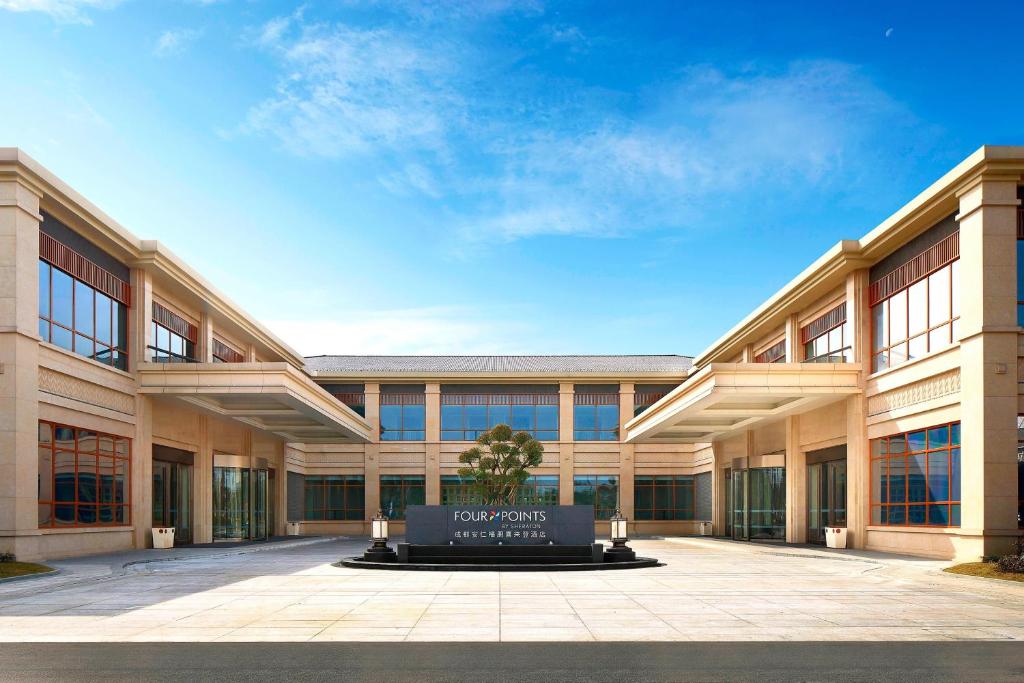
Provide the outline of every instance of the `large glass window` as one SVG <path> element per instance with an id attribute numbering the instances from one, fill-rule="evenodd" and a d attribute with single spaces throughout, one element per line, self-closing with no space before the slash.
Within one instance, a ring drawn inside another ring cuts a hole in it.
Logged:
<path id="1" fill-rule="evenodd" d="M 529 477 L 517 491 L 516 503 L 524 505 L 559 505 L 559 477 L 555 475 L 538 475 Z M 457 475 L 442 475 L 440 480 L 441 498 L 441 505 L 469 505 L 481 503 L 481 496 L 473 490 L 470 482 Z"/>
<path id="2" fill-rule="evenodd" d="M 814 363 L 842 363 L 852 361 L 851 336 L 847 319 L 845 302 L 802 328 L 801 333 L 804 349 L 803 362 Z"/>
<path id="3" fill-rule="evenodd" d="M 541 441 L 556 441 L 558 437 L 558 393 L 494 393 L 478 394 L 444 393 L 441 397 L 441 439 L 448 441 L 473 441 L 486 431 L 499 424 L 509 425 L 514 431 L 525 431 Z"/>
<path id="4" fill-rule="evenodd" d="M 40 528 L 98 526 L 116 526 L 130 524 L 130 440 L 113 435 L 40 420 L 38 427 L 38 524 Z"/>
<path id="5" fill-rule="evenodd" d="M 425 477 L 421 475 L 380 475 L 380 494 L 381 510 L 392 520 L 404 520 L 406 507 L 410 505 L 421 505 L 425 503 Z"/>
<path id="6" fill-rule="evenodd" d="M 363 475 L 306 475 L 304 485 L 304 519 L 308 521 L 322 521 L 363 520 L 365 516 L 365 481 Z"/>
<path id="7" fill-rule="evenodd" d="M 1017 467 L 1018 507 L 1018 528 L 1024 528 L 1024 416 L 1018 416 L 1017 420 L 1018 434 Z"/>
<path id="8" fill-rule="evenodd" d="M 379 396 L 381 400 L 380 411 L 380 440 L 385 441 L 421 441 L 425 439 L 425 407 L 424 394 L 420 393 L 409 394 L 393 393 L 383 393 Z"/>
<path id="9" fill-rule="evenodd" d="M 582 392 L 578 387 L 575 394 L 574 417 L 574 440 L 579 441 L 617 441 L 619 434 L 619 405 L 617 392 Z"/>
<path id="10" fill-rule="evenodd" d="M 695 496 L 694 477 L 690 475 L 658 475 L 656 476 L 636 476 L 634 480 L 634 496 L 635 520 L 695 520 Z"/>
<path id="11" fill-rule="evenodd" d="M 1024 326 L 1024 207 L 1017 209 L 1017 242 L 1016 247 L 1017 255 L 1017 313 L 1018 325 Z M 1018 198 L 1024 201 L 1024 187 L 1018 187 Z"/>
<path id="12" fill-rule="evenodd" d="M 153 320 L 152 325 L 152 338 L 154 342 L 150 349 L 154 351 L 152 360 L 157 363 L 196 362 L 195 355 L 195 344 L 190 340 L 162 325 Z"/>
<path id="13" fill-rule="evenodd" d="M 574 490 L 574 505 L 594 505 L 595 519 L 600 520 L 610 519 L 618 507 L 618 494 L 619 480 L 617 475 L 578 475 L 573 478 Z"/>
<path id="14" fill-rule="evenodd" d="M 959 339 L 959 260 L 955 260 L 872 306 L 873 371 L 877 372 L 923 356 L 949 346 Z"/>
<path id="15" fill-rule="evenodd" d="M 782 363 L 786 362 L 785 345 L 785 340 L 781 340 L 766 349 L 755 355 L 754 360 L 755 363 Z"/>
<path id="16" fill-rule="evenodd" d="M 652 405 L 664 397 L 674 389 L 676 385 L 636 385 L 634 396 L 634 417 L 639 415 Z"/>
<path id="17" fill-rule="evenodd" d="M 123 370 L 127 370 L 127 306 L 42 260 L 39 260 L 39 334 L 43 340 L 97 361 Z"/>
<path id="18" fill-rule="evenodd" d="M 893 435 L 871 441 L 871 491 L 872 523 L 878 525 L 904 526 L 904 525 L 952 527 L 960 526 L 960 493 L 961 479 L 960 422 L 955 422 L 925 429 Z"/>
<path id="19" fill-rule="evenodd" d="M 245 359 L 243 354 L 218 339 L 214 338 L 212 341 L 212 358 L 214 363 L 242 363 Z"/>

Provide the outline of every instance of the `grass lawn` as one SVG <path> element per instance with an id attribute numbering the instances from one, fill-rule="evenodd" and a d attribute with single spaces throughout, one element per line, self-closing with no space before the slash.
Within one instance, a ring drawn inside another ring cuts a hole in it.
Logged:
<path id="1" fill-rule="evenodd" d="M 1024 573 L 1014 573 L 1001 571 L 996 563 L 992 562 L 977 562 L 958 565 L 944 569 L 945 572 L 988 578 L 994 578 L 1020 582 L 1024 582 Z"/>
<path id="2" fill-rule="evenodd" d="M 22 562 L 0 562 L 0 579 L 52 571 L 51 567 L 39 564 Z"/>

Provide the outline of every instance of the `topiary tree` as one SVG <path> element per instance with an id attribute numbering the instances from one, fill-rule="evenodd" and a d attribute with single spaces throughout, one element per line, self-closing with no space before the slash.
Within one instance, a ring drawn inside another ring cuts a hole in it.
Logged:
<path id="1" fill-rule="evenodd" d="M 529 477 L 528 469 L 541 464 L 544 450 L 542 444 L 525 431 L 514 433 L 508 425 L 499 424 L 476 439 L 476 445 L 462 452 L 458 460 L 465 466 L 459 469 L 458 474 L 470 482 L 474 492 L 478 493 L 484 505 L 514 505 L 518 489 Z"/>

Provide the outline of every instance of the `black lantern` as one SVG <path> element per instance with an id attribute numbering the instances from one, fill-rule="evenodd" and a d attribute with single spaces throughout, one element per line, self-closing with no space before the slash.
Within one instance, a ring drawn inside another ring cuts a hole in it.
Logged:
<path id="1" fill-rule="evenodd" d="M 396 552 L 387 545 L 389 538 L 389 518 L 379 509 L 377 513 L 371 520 L 371 540 L 372 544 L 364 553 L 363 560 L 377 562 L 395 562 L 397 558 Z"/>
<path id="2" fill-rule="evenodd" d="M 636 559 L 635 552 L 630 548 L 626 544 L 628 540 L 628 519 L 617 509 L 609 522 L 610 527 L 609 532 L 612 547 L 604 552 L 604 562 L 611 562 L 632 561 Z"/>

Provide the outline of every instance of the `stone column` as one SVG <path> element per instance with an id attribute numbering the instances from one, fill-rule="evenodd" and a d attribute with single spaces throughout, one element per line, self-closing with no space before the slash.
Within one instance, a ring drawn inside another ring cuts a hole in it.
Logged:
<path id="1" fill-rule="evenodd" d="M 440 383 L 425 383 L 425 425 L 426 429 L 425 460 L 425 496 L 427 504 L 440 504 L 440 415 L 441 411 L 440 396 Z"/>
<path id="2" fill-rule="evenodd" d="M 785 328 L 785 361 L 791 363 L 802 361 L 802 351 L 800 341 L 800 331 L 799 318 L 797 314 L 792 314 L 787 318 Z"/>
<path id="3" fill-rule="evenodd" d="M 960 323 L 962 457 L 961 530 L 966 534 L 984 535 L 962 557 L 995 554 L 1008 550 L 1017 531 L 1017 496 L 1016 419 L 1018 411 L 1016 280 L 1019 266 L 1016 262 L 1017 176 L 985 175 L 960 192 L 960 265 L 959 282 L 962 305 Z"/>
<path id="4" fill-rule="evenodd" d="M 210 418 L 205 415 L 200 415 L 198 423 L 199 435 L 198 450 L 195 454 L 193 472 L 193 495 L 194 499 L 193 508 L 193 537 L 195 543 L 211 543 L 213 539 L 212 521 L 213 495 L 213 454 L 212 439 L 210 433 Z"/>
<path id="5" fill-rule="evenodd" d="M 130 270 L 132 306 L 129 316 L 131 320 L 130 331 L 131 346 L 129 353 L 131 362 L 151 362 L 153 355 L 153 351 L 150 347 L 154 346 L 156 341 L 153 337 L 152 322 L 153 290 L 151 274 L 137 267 Z"/>
<path id="6" fill-rule="evenodd" d="M 635 519 L 634 510 L 635 445 L 623 442 L 624 435 L 622 428 L 633 416 L 635 401 L 635 383 L 624 382 L 619 384 L 619 419 L 620 431 L 619 444 L 620 452 L 619 475 L 619 507 L 622 514 L 631 520 Z"/>
<path id="7" fill-rule="evenodd" d="M 725 465 L 722 461 L 721 447 L 713 442 L 710 446 L 712 450 L 712 518 L 713 534 L 718 535 L 725 535 L 725 523 L 728 512 L 725 507 L 726 499 L 726 492 Z"/>
<path id="8" fill-rule="evenodd" d="M 785 461 L 786 465 L 786 541 L 790 543 L 806 543 L 806 514 L 807 510 L 806 475 L 806 455 L 799 445 L 799 416 L 789 416 L 785 419 L 786 441 Z"/>
<path id="9" fill-rule="evenodd" d="M 870 456 L 866 422 L 867 416 L 866 380 L 871 368 L 871 313 L 868 300 L 869 272 L 866 268 L 851 273 L 847 278 L 846 295 L 847 321 L 853 360 L 861 369 L 858 384 L 861 393 L 847 398 L 847 511 L 848 547 L 866 548 L 866 532 L 870 519 Z"/>
<path id="10" fill-rule="evenodd" d="M 196 359 L 202 363 L 213 363 L 213 328 L 211 318 L 208 313 L 201 313 L 200 318 L 198 332 L 198 342 L 196 348 Z"/>
<path id="11" fill-rule="evenodd" d="M 574 438 L 573 433 L 574 417 L 574 383 L 559 383 L 559 494 L 560 504 L 569 505 L 573 504 Z"/>
<path id="12" fill-rule="evenodd" d="M 364 387 L 365 417 L 371 428 L 372 442 L 364 446 L 365 507 L 366 520 L 370 520 L 376 513 L 380 506 L 379 436 L 380 414 L 380 383 L 366 383 Z"/>
<path id="13" fill-rule="evenodd" d="M 40 193 L 17 178 L 9 179 L 0 180 L 0 552 L 12 552 L 23 560 L 39 559 L 38 538 L 38 358 L 39 352 L 38 305 L 39 224 L 42 219 L 39 210 Z"/>

